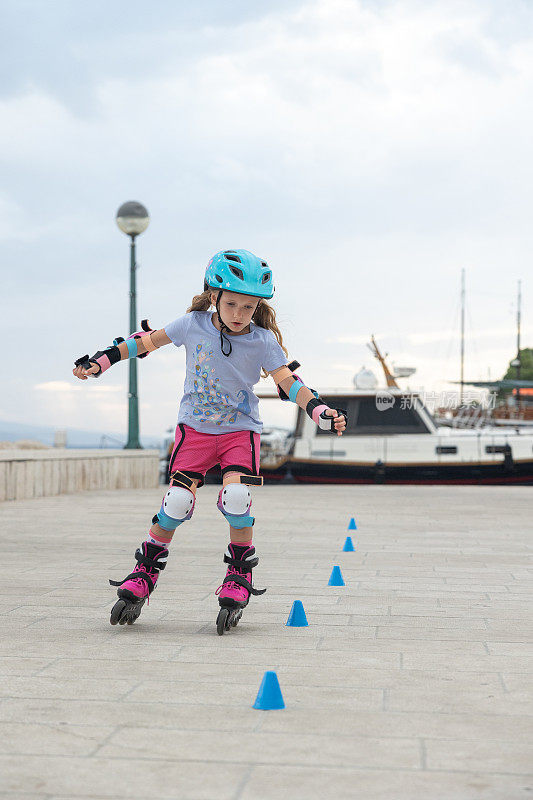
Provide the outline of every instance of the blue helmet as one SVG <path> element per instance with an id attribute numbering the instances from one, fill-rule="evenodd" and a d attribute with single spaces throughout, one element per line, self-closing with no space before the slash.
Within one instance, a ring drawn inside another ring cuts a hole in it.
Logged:
<path id="1" fill-rule="evenodd" d="M 222 251 L 214 255 L 208 264 L 205 273 L 205 286 L 220 290 L 225 290 L 266 299 L 273 298 L 274 288 L 272 276 L 272 271 L 266 262 L 248 251 L 240 249 L 234 250 Z"/>

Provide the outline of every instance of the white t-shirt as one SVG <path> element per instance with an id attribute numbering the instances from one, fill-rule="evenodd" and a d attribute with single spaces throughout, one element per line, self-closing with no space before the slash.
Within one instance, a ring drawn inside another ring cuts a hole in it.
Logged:
<path id="1" fill-rule="evenodd" d="M 263 425 L 258 413 L 258 400 L 252 388 L 258 383 L 262 366 L 268 373 L 286 364 L 287 358 L 272 332 L 250 322 L 250 333 L 238 335 L 224 334 L 233 347 L 229 357 L 222 354 L 220 344 L 220 332 L 212 323 L 212 312 L 195 311 L 186 314 L 165 326 L 164 331 L 176 346 L 184 345 L 186 349 L 186 375 L 184 385 L 184 394 L 179 408 L 178 423 L 182 422 L 201 432 L 218 434 L 241 430 L 249 430 L 261 433 Z"/>

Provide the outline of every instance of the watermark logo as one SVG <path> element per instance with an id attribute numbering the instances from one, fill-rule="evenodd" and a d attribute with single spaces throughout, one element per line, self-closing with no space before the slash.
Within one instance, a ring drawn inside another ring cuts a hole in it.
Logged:
<path id="1" fill-rule="evenodd" d="M 496 395 L 484 396 L 477 392 L 464 391 L 462 395 L 456 391 L 445 391 L 441 392 L 421 391 L 416 394 L 407 392 L 401 395 L 395 396 L 386 391 L 376 392 L 375 403 L 378 410 L 385 411 L 394 406 L 397 399 L 400 410 L 419 408 L 420 403 L 432 410 L 437 409 L 442 412 L 451 411 L 461 409 L 475 413 L 489 411 L 495 407 L 496 401 Z"/>
<path id="2" fill-rule="evenodd" d="M 376 408 L 380 411 L 385 411 L 393 407 L 395 403 L 396 399 L 392 394 L 386 391 L 378 391 L 375 398 Z"/>

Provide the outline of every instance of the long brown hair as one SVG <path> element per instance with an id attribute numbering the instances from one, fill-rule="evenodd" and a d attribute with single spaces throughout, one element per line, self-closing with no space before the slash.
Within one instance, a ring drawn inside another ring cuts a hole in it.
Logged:
<path id="1" fill-rule="evenodd" d="M 260 299 L 259 303 L 252 317 L 252 321 L 259 327 L 272 331 L 283 351 L 288 359 L 288 352 L 283 343 L 282 334 L 277 325 L 275 311 L 273 307 L 263 299 Z M 207 311 L 212 307 L 211 294 L 216 294 L 217 289 L 208 288 L 200 294 L 193 297 L 191 304 L 186 313 L 194 311 Z M 261 372 L 263 377 L 267 377 L 268 374 L 263 368 Z"/>

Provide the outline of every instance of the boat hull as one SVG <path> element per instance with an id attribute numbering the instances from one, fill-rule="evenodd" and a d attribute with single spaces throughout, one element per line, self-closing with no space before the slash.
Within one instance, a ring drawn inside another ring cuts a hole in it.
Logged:
<path id="1" fill-rule="evenodd" d="M 293 459 L 289 459 L 276 468 L 261 467 L 261 474 L 266 482 L 292 481 L 298 483 L 377 484 L 428 484 L 521 485 L 533 485 L 533 460 L 477 464 L 473 463 L 445 464 L 407 464 L 401 465 L 373 464 L 344 464 L 340 462 L 317 462 Z"/>

